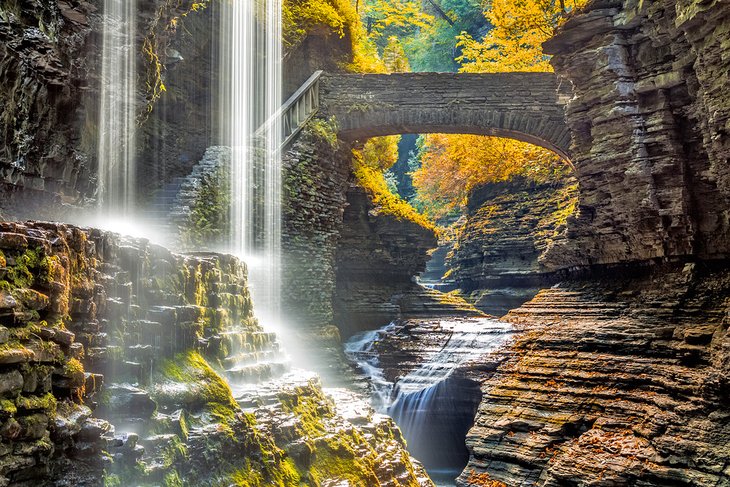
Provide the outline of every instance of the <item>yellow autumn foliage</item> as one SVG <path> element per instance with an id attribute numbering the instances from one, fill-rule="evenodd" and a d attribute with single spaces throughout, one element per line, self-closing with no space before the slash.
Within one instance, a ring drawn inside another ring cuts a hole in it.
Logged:
<path id="1" fill-rule="evenodd" d="M 546 182 L 560 179 L 571 170 L 568 165 L 555 154 L 536 146 L 510 139 L 471 135 L 432 134 L 425 138 L 421 167 L 412 174 L 414 184 L 422 201 L 432 202 L 431 217 L 438 218 L 452 209 L 465 204 L 469 193 L 473 188 L 486 183 L 506 181 L 516 176 L 522 176 L 537 182 Z"/>
<path id="2" fill-rule="evenodd" d="M 294 50 L 309 34 L 323 28 L 340 37 L 350 39 L 352 54 L 351 63 L 342 67 L 350 71 L 368 73 L 378 73 L 385 72 L 385 66 L 378 56 L 376 47 L 368 37 L 359 15 L 353 4 L 350 0 L 284 0 L 282 7 L 283 39 L 285 48 L 289 51 Z"/>
<path id="3" fill-rule="evenodd" d="M 362 150 L 353 150 L 353 170 L 357 183 L 366 190 L 379 213 L 393 216 L 400 220 L 408 220 L 430 230 L 435 230 L 434 224 L 424 215 L 420 213 L 406 201 L 392 192 L 387 183 L 384 172 L 392 166 L 398 159 L 398 142 L 401 136 L 374 137 L 367 142 Z"/>
<path id="4" fill-rule="evenodd" d="M 567 164 L 551 151 L 520 141 L 491 137 L 437 134 L 425 136 L 422 167 L 413 174 L 414 186 L 419 191 L 419 198 L 436 213 L 442 213 L 465 203 L 470 190 L 483 183 L 506 181 L 516 176 L 524 176 L 537 181 L 547 181 L 559 178 L 570 172 Z M 543 53 L 542 43 L 549 39 L 570 12 L 583 7 L 588 0 L 490 0 L 484 15 L 494 28 L 480 41 L 463 32 L 458 38 L 462 53 L 456 60 L 462 64 L 460 72 L 539 72 L 552 71 L 548 56 Z"/>
<path id="5" fill-rule="evenodd" d="M 476 40 L 464 32 L 458 38 L 462 53 L 457 59 L 462 65 L 460 72 L 537 72 L 552 71 L 549 59 L 543 52 L 542 43 L 552 37 L 556 29 L 565 19 L 567 14 L 583 7 L 588 0 L 566 0 L 562 2 L 554 0 L 491 0 L 484 14 L 493 27 L 482 40 Z"/>

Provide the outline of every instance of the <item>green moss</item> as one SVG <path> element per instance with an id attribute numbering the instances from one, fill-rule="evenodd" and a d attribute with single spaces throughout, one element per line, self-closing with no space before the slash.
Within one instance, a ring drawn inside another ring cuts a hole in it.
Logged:
<path id="1" fill-rule="evenodd" d="M 284 411 L 295 415 L 300 421 L 298 428 L 299 432 L 304 436 L 311 438 L 317 437 L 325 434 L 326 430 L 323 420 L 326 417 L 330 417 L 334 414 L 332 408 L 330 401 L 319 388 L 301 387 L 296 387 L 292 393 L 280 396 L 280 402 Z"/>
<path id="2" fill-rule="evenodd" d="M 32 410 L 41 410 L 51 417 L 55 416 L 57 407 L 57 401 L 51 392 L 41 396 L 21 396 L 16 399 L 15 404 L 19 409 Z"/>
<path id="3" fill-rule="evenodd" d="M 103 483 L 104 487 L 121 487 L 122 483 L 121 479 L 118 475 L 114 474 L 108 474 L 105 472 L 103 476 Z"/>
<path id="4" fill-rule="evenodd" d="M 23 252 L 13 257 L 14 263 L 7 268 L 7 272 L 5 280 L 8 283 L 2 286 L 6 289 L 28 288 L 33 286 L 36 281 L 36 275 L 39 282 L 47 282 L 47 263 L 42 254 L 42 250 L 35 248 L 28 248 Z"/>
<path id="5" fill-rule="evenodd" d="M 181 229 L 181 239 L 185 245 L 195 248 L 207 247 L 221 242 L 229 233 L 230 228 L 229 209 L 231 204 L 229 187 L 230 187 L 229 172 L 226 167 L 221 167 L 212 173 L 204 175 L 201 181 L 197 196 L 190 210 L 190 216 L 188 221 Z"/>
<path id="6" fill-rule="evenodd" d="M 281 462 L 274 468 L 262 471 L 260 466 L 255 466 L 247 459 L 244 467 L 233 472 L 230 476 L 230 482 L 237 487 L 290 487 L 299 486 L 301 482 L 301 476 L 292 460 L 289 458 Z"/>
<path id="7" fill-rule="evenodd" d="M 17 409 L 15 404 L 12 400 L 6 399 L 0 399 L 0 412 L 1 412 L 7 415 L 13 415 L 17 413 Z"/>
<path id="8" fill-rule="evenodd" d="M 173 471 L 166 474 L 163 481 L 163 485 L 166 487 L 182 487 L 183 483 L 177 471 Z"/>
<path id="9" fill-rule="evenodd" d="M 156 369 L 153 383 L 157 384 L 154 393 L 154 399 L 162 404 L 173 406 L 181 406 L 190 411 L 205 411 L 218 421 L 225 422 L 232 420 L 239 408 L 227 383 L 218 375 L 204 358 L 197 351 L 188 351 L 178 354 L 173 358 L 163 360 Z"/>

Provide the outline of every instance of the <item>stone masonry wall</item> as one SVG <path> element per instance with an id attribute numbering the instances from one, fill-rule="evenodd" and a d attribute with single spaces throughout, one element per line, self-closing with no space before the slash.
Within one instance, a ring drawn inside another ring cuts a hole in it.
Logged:
<path id="1" fill-rule="evenodd" d="M 560 80 L 551 73 L 495 73 L 491 74 L 439 73 L 400 73 L 384 75 L 329 74 L 323 77 L 321 99 L 327 113 L 338 118 L 340 136 L 346 139 L 364 139 L 374 136 L 413 133 L 467 133 L 506 136 L 537 144 L 565 155 L 569 153 L 570 135 L 564 122 L 564 104 L 570 92 L 567 84 L 561 85 Z"/>
<path id="2" fill-rule="evenodd" d="M 305 333 L 332 326 L 334 322 L 334 312 L 332 302 L 335 293 L 336 279 L 335 274 L 336 264 L 335 255 L 342 226 L 342 221 L 346 200 L 345 194 L 351 177 L 351 153 L 348 147 L 340 146 L 332 129 L 325 121 L 317 120 L 306 129 L 284 156 L 284 222 L 282 238 L 284 260 L 283 265 L 283 293 L 284 313 L 292 318 Z M 329 335 L 337 332 L 330 328 L 324 334 Z M 340 343 L 337 336 L 334 343 Z"/>

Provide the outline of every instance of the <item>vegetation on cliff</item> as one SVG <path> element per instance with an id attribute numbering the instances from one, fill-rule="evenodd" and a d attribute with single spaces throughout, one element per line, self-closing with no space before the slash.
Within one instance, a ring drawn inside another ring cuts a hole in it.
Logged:
<path id="1" fill-rule="evenodd" d="M 309 35 L 325 31 L 326 35 L 335 35 L 350 43 L 351 58 L 344 63 L 342 68 L 349 71 L 369 73 L 385 72 L 385 67 L 378 55 L 376 48 L 368 37 L 366 30 L 355 7 L 350 0 L 284 0 L 282 7 L 283 31 L 283 40 L 285 49 L 290 52 L 294 51 Z"/>
<path id="2" fill-rule="evenodd" d="M 422 146 L 421 165 L 413 174 L 413 184 L 418 190 L 418 205 L 434 218 L 442 218 L 450 211 L 466 204 L 470 191 L 483 184 L 508 181 L 516 177 L 523 177 L 537 183 L 546 183 L 560 180 L 571 172 L 570 167 L 554 153 L 533 145 L 509 139 L 469 135 L 459 135 L 435 134 L 426 137 Z"/>
<path id="3" fill-rule="evenodd" d="M 386 177 L 385 171 L 393 165 L 398 159 L 398 137 L 378 137 L 370 140 L 362 150 L 353 150 L 353 163 L 354 173 L 357 183 L 364 188 L 371 198 L 378 211 L 383 214 L 391 215 L 400 220 L 408 220 L 430 230 L 436 230 L 433 222 L 426 216 L 420 213 L 408 202 L 398 195 L 392 183 Z"/>

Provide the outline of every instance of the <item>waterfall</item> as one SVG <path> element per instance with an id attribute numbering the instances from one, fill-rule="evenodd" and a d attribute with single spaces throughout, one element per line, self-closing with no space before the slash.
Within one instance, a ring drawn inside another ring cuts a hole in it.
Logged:
<path id="1" fill-rule="evenodd" d="M 345 353 L 369 377 L 372 387 L 372 402 L 377 411 L 391 416 L 399 426 L 408 444 L 410 452 L 424 464 L 429 471 L 452 468 L 462 462 L 465 454 L 464 437 L 473 419 L 474 410 L 460 418 L 458 411 L 467 412 L 477 404 L 470 404 L 470 398 L 464 396 L 464 390 L 473 389 L 470 394 L 479 394 L 477 385 L 468 381 L 455 379 L 452 375 L 459 368 L 503 346 L 509 338 L 512 325 L 490 318 L 460 319 L 441 319 L 439 325 L 441 332 L 447 332 L 449 339 L 437 350 L 423 355 L 426 362 L 393 383 L 386 380 L 376 349 L 379 342 L 398 332 L 397 321 L 375 331 L 370 331 L 353 336 L 345 345 Z"/>
<path id="2" fill-rule="evenodd" d="M 135 49 L 137 0 L 104 0 L 104 14 L 99 123 L 98 132 L 98 198 L 100 219 L 109 217 L 128 218 L 133 214 L 135 207 L 135 181 L 136 175 L 135 160 L 136 142 L 135 138 L 136 98 L 136 71 L 137 53 Z"/>
<path id="3" fill-rule="evenodd" d="M 281 64 L 282 52 L 281 29 L 281 0 L 266 0 L 264 4 L 246 0 L 226 0 L 221 7 L 219 52 L 220 78 L 218 111 L 221 130 L 221 144 L 231 146 L 232 154 L 230 173 L 230 224 L 229 251 L 245 260 L 249 266 L 251 283 L 259 313 L 267 316 L 269 320 L 277 320 L 279 307 L 281 247 L 281 123 L 277 115 L 281 102 Z"/>

